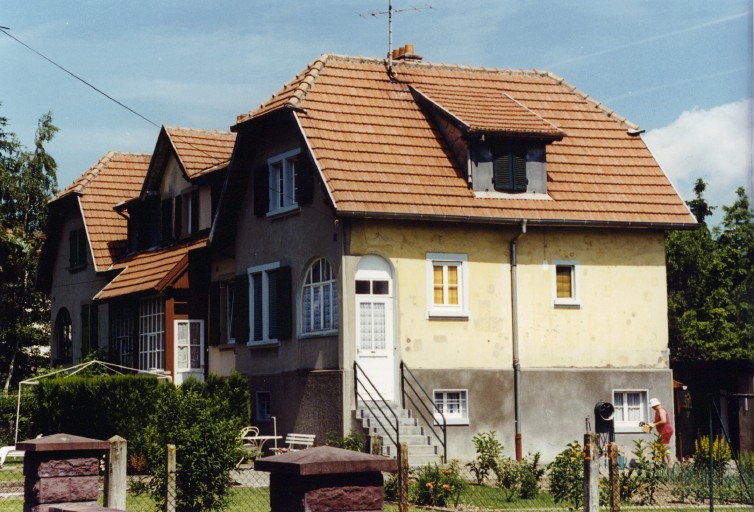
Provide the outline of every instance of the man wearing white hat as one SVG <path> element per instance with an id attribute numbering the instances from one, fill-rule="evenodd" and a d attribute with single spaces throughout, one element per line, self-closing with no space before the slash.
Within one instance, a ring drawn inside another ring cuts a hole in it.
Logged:
<path id="1" fill-rule="evenodd" d="M 654 409 L 655 413 L 654 422 L 648 425 L 655 427 L 660 437 L 662 443 L 666 445 L 667 451 L 666 460 L 669 465 L 670 461 L 670 451 L 669 446 L 674 430 L 670 422 L 668 412 L 657 398 L 651 398 L 649 402 L 650 407 Z"/>

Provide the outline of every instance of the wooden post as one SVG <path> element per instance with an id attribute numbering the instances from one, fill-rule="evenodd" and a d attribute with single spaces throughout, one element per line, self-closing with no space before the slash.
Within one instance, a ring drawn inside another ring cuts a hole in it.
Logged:
<path id="1" fill-rule="evenodd" d="M 103 503 L 105 507 L 124 510 L 126 509 L 127 476 L 127 441 L 123 438 L 117 435 L 112 437 L 108 441 L 110 444 L 105 475 L 105 479 L 104 498 Z"/>
<path id="2" fill-rule="evenodd" d="M 370 433 L 370 453 L 374 455 L 382 455 L 382 438 L 379 434 L 375 433 Z"/>
<path id="3" fill-rule="evenodd" d="M 166 454 L 166 470 L 167 474 L 166 485 L 166 489 L 165 512 L 175 512 L 176 508 L 176 447 L 172 444 L 168 444 Z"/>
<path id="4" fill-rule="evenodd" d="M 399 495 L 399 512 L 409 512 L 409 474 L 408 451 L 408 447 L 407 443 L 401 443 L 400 445 L 398 461 L 399 469 L 399 484 L 400 488 Z"/>
<path id="5" fill-rule="evenodd" d="M 598 434 L 594 433 L 586 433 L 584 436 L 584 512 L 599 512 L 599 453 Z"/>
<path id="6" fill-rule="evenodd" d="M 612 442 L 608 444 L 609 464 L 610 499 L 610 512 L 620 512 L 620 477 L 618 463 L 618 448 L 616 444 Z"/>

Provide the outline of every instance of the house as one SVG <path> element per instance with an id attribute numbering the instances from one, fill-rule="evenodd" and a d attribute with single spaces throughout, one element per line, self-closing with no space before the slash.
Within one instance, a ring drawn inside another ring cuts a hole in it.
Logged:
<path id="1" fill-rule="evenodd" d="M 249 377 L 257 423 L 271 432 L 273 416 L 278 432 L 343 433 L 363 425 L 364 407 L 381 398 L 392 407 L 421 412 L 404 394 L 409 380 L 425 391 L 432 407 L 423 436 L 443 423 L 448 425 L 435 441 L 449 458 L 473 459 L 472 435 L 494 429 L 509 455 L 540 451 L 546 460 L 563 450 L 568 442 L 582 437 L 598 400 L 614 403 L 616 441 L 630 451 L 633 439 L 642 436 L 639 421 L 651 419 L 648 398 L 658 397 L 672 413 L 672 373 L 669 368 L 664 243 L 666 230 L 695 228 L 695 220 L 641 139 L 639 128 L 551 73 L 432 64 L 410 52 L 394 61 L 333 55 L 320 56 L 255 111 L 239 116 L 231 130 L 238 135 L 219 209 L 210 234 L 209 359 L 221 358 L 220 372 L 235 368 Z"/>
<path id="2" fill-rule="evenodd" d="M 206 319 L 206 292 L 201 285 L 208 273 L 202 251 L 206 246 L 213 210 L 216 206 L 235 138 L 233 133 L 162 127 L 153 155 L 108 154 L 52 201 L 48 237 L 42 250 L 38 286 L 52 295 L 53 363 L 75 363 L 92 351 L 104 351 L 113 362 L 138 369 L 166 372 L 179 384 L 190 375 L 202 379 L 205 374 L 204 323 Z"/>
<path id="3" fill-rule="evenodd" d="M 510 456 L 539 451 L 547 461 L 594 424 L 593 409 L 600 400 L 614 403 L 616 441 L 630 451 L 633 439 L 643 436 L 638 422 L 650 419 L 649 397 L 659 397 L 673 415 L 673 378 L 669 367 L 664 242 L 667 230 L 694 228 L 695 220 L 641 139 L 641 129 L 557 77 L 547 72 L 482 68 L 425 63 L 406 47 L 393 61 L 323 54 L 258 108 L 239 117 L 229 133 L 162 128 L 153 154 L 133 161 L 133 188 L 102 200 L 96 215 L 83 206 L 109 189 L 109 164 L 96 168 L 53 201 L 55 235 L 45 244 L 40 282 L 54 296 L 53 326 L 64 306 L 70 316 L 56 332 L 54 358 L 76 360 L 91 346 L 77 316 L 83 304 L 96 311 L 100 346 L 123 365 L 168 372 L 178 384 L 187 377 L 238 370 L 249 378 L 256 424 L 265 431 L 315 433 L 320 444 L 329 431 L 343 435 L 361 427 L 384 434 L 389 455 L 392 436 L 410 442 L 415 463 L 427 444 L 426 458 L 472 459 L 474 434 L 495 430 Z M 394 432 L 369 415 L 372 407 L 388 408 L 387 417 L 410 414 L 421 421 L 417 428 Z M 68 236 L 72 262 L 94 257 L 103 243 L 108 257 L 82 269 L 64 260 Z"/>

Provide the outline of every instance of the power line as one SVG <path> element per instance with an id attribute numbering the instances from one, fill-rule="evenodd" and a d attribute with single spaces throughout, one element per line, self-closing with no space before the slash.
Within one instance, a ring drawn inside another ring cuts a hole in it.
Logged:
<path id="1" fill-rule="evenodd" d="M 109 95 L 98 88 L 64 67 L 30 46 L 9 33 L 7 27 L 0 27 L 0 31 L 4 34 L 47 61 L 108 99 L 132 113 L 147 122 L 158 128 L 161 126 Z"/>

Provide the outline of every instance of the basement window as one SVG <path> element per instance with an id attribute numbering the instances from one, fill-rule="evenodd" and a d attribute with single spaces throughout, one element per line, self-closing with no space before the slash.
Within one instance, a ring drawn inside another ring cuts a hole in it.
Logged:
<path id="1" fill-rule="evenodd" d="M 468 392 L 464 389 L 438 389 L 433 391 L 435 407 L 442 415 L 435 413 L 435 420 L 441 424 L 443 416 L 448 425 L 466 425 L 469 423 L 468 406 Z"/>

